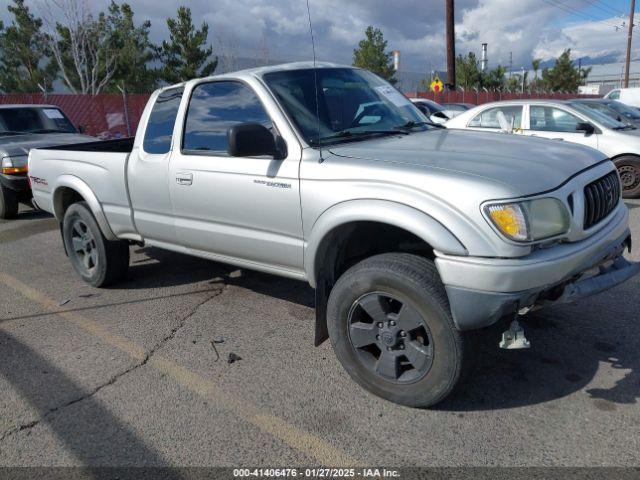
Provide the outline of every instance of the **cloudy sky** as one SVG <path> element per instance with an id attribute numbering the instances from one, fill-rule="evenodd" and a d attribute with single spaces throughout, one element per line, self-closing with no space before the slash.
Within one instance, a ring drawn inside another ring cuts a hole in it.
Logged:
<path id="1" fill-rule="evenodd" d="M 627 24 L 628 0 L 456 0 L 457 53 L 479 52 L 481 42 L 488 42 L 490 66 L 498 64 L 508 65 L 511 51 L 514 71 L 530 65 L 533 56 L 546 60 L 558 55 L 564 48 L 572 47 L 575 57 L 589 57 L 597 62 L 622 60 L 626 44 L 626 28 L 617 28 Z M 370 24 L 382 29 L 389 42 L 389 48 L 402 51 L 402 70 L 418 72 L 444 68 L 444 0 L 310 0 L 311 15 L 316 38 L 316 46 L 319 59 L 347 63 L 351 62 L 353 49 L 362 37 L 364 29 Z M 152 38 L 157 41 L 167 36 L 166 17 L 174 15 L 178 5 L 183 4 L 191 7 L 197 24 L 206 21 L 210 26 L 210 41 L 221 49 L 239 56 L 263 56 L 266 50 L 271 59 L 286 60 L 311 59 L 311 49 L 305 0 L 187 0 L 179 3 L 168 0 L 129 0 L 139 21 L 149 19 L 152 23 Z M 84 0 L 93 11 L 107 8 L 108 0 Z M 40 4 L 39 0 L 26 0 L 36 12 Z M 0 16 L 5 22 L 10 18 L 3 7 Z M 0 5 L 7 5 L 10 0 L 0 0 Z"/>

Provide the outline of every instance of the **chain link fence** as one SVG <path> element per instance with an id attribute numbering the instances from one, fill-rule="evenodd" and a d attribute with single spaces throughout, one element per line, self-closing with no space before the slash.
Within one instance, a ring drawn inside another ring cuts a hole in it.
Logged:
<path id="1" fill-rule="evenodd" d="M 85 133 L 103 139 L 121 138 L 134 135 L 144 108 L 150 95 L 146 94 L 100 94 L 95 96 L 78 94 L 0 94 L 0 104 L 46 104 L 59 106 L 75 125 L 84 129 Z M 439 103 L 462 103 L 479 104 L 502 100 L 525 99 L 568 99 L 578 97 L 573 93 L 556 93 L 534 92 L 516 93 L 480 90 L 464 91 L 459 90 L 436 93 L 428 92 L 405 93 L 409 97 L 418 97 L 431 99 Z M 581 98 L 598 97 L 582 95 Z"/>
<path id="2" fill-rule="evenodd" d="M 139 120 L 150 94 L 103 94 L 95 95 L 69 94 L 0 94 L 0 104 L 44 104 L 58 106 L 70 119 L 78 127 L 82 127 L 87 134 L 103 139 L 121 138 L 135 135 Z"/>

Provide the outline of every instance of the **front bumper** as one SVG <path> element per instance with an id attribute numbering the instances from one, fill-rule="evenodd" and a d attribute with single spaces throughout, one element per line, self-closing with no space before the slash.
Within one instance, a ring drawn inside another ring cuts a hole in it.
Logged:
<path id="1" fill-rule="evenodd" d="M 551 248 L 538 250 L 524 258 L 512 259 L 457 257 L 437 253 L 436 264 L 446 289 L 455 323 L 460 330 L 470 330 L 489 326 L 505 316 L 513 314 L 522 308 L 543 306 L 551 303 L 570 302 L 601 292 L 622 283 L 640 272 L 640 263 L 630 263 L 622 257 L 624 249 L 632 247 L 628 222 L 628 208 L 619 209 L 605 227 L 585 241 L 557 245 Z M 597 273 L 592 275 L 595 268 Z"/>
<path id="2" fill-rule="evenodd" d="M 0 184 L 5 188 L 13 191 L 22 196 L 22 195 L 31 197 L 31 189 L 28 180 L 27 174 L 23 174 L 11 175 L 0 174 Z"/>

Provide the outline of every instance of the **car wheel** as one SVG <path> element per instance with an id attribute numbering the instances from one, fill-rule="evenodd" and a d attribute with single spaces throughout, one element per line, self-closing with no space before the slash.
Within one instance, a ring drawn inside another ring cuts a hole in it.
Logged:
<path id="1" fill-rule="evenodd" d="M 621 180 L 622 186 L 622 194 L 624 198 L 636 198 L 640 197 L 640 159 L 630 156 L 624 156 L 616 160 L 615 164 L 618 170 Z"/>
<path id="2" fill-rule="evenodd" d="M 330 339 L 339 361 L 354 380 L 364 388 L 381 397 L 396 403 L 413 407 L 428 407 L 440 402 L 452 392 L 473 360 L 474 352 L 471 334 L 458 331 L 453 322 L 446 293 L 433 261 L 415 255 L 398 253 L 378 255 L 358 263 L 342 275 L 332 290 L 328 301 L 327 318 Z"/>
<path id="3" fill-rule="evenodd" d="M 18 211 L 18 202 L 16 194 L 12 191 L 0 185 L 0 219 L 7 219 L 16 218 Z"/>
<path id="4" fill-rule="evenodd" d="M 72 204 L 66 211 L 63 222 L 63 238 L 67 252 L 73 267 L 84 281 L 95 287 L 103 287 L 111 284 L 122 278 L 126 273 L 129 263 L 129 245 L 123 241 L 109 241 L 103 235 L 92 213 L 85 202 Z"/>

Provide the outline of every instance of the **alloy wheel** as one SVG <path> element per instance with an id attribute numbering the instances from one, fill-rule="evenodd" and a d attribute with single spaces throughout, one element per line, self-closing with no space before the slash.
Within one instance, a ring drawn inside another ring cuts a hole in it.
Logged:
<path id="1" fill-rule="evenodd" d="M 414 383 L 426 375 L 432 366 L 434 353 L 432 337 L 427 324 L 418 310 L 407 302 L 398 299 L 392 295 L 381 292 L 372 292 L 364 295 L 354 302 L 348 317 L 349 340 L 363 365 L 372 373 L 388 381 L 399 383 Z"/>

